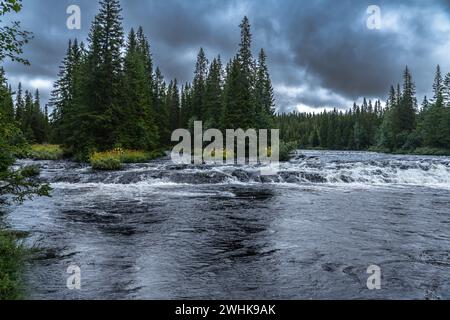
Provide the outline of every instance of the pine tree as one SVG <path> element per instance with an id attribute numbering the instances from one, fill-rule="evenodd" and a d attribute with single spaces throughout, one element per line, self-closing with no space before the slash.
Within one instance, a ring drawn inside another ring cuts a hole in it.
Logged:
<path id="1" fill-rule="evenodd" d="M 440 67 L 439 64 L 436 68 L 436 70 L 435 79 L 433 85 L 434 94 L 433 99 L 433 103 L 438 106 L 439 106 L 443 105 L 444 93 L 444 85 Z"/>
<path id="2" fill-rule="evenodd" d="M 450 132 L 450 119 L 447 108 L 444 107 L 444 85 L 439 64 L 436 69 L 436 73 L 433 85 L 434 96 L 433 97 L 433 103 L 423 112 L 422 121 L 420 125 L 421 135 L 426 146 L 441 148 L 446 148 L 450 147 L 450 140 L 449 136 Z"/>
<path id="3" fill-rule="evenodd" d="M 227 73 L 223 93 L 223 107 L 221 119 L 221 128 L 225 129 L 238 128 L 243 128 L 240 124 L 242 120 L 242 115 L 240 112 L 241 109 L 239 105 L 240 81 L 240 67 L 238 59 L 235 58 L 227 64 Z"/>
<path id="4" fill-rule="evenodd" d="M 17 122 L 21 122 L 23 117 L 24 110 L 24 106 L 23 95 L 22 86 L 21 82 L 19 82 L 16 96 L 15 115 L 15 119 Z"/>
<path id="5" fill-rule="evenodd" d="M 222 111 L 222 86 L 223 88 L 222 79 L 222 64 L 219 56 L 213 60 L 211 64 L 205 84 L 205 102 L 204 100 L 205 114 L 204 119 L 206 119 L 205 127 L 214 128 L 220 128 L 220 123 Z"/>
<path id="6" fill-rule="evenodd" d="M 181 125 L 184 129 L 189 127 L 189 122 L 190 116 L 192 113 L 192 88 L 190 84 L 191 83 L 187 83 L 182 87 L 181 102 L 181 116 L 180 122 L 181 120 Z"/>
<path id="7" fill-rule="evenodd" d="M 192 91 L 192 113 L 189 118 L 200 120 L 205 120 L 208 112 L 205 108 L 205 100 L 206 82 L 208 75 L 208 64 L 209 64 L 204 51 L 201 47 L 197 57 L 196 66 L 194 76 Z"/>
<path id="8" fill-rule="evenodd" d="M 447 73 L 444 80 L 443 95 L 443 100 L 444 106 L 449 107 L 450 107 L 450 73 Z"/>
<path id="9" fill-rule="evenodd" d="M 75 84 L 76 74 L 79 70 L 81 64 L 85 54 L 83 44 L 79 45 L 77 40 L 69 41 L 67 52 L 59 68 L 58 79 L 54 85 L 49 104 L 53 107 L 52 119 L 51 123 L 52 131 L 52 141 L 56 143 L 65 144 L 69 138 L 73 133 L 73 125 L 74 119 L 80 110 L 75 110 Z"/>
<path id="10" fill-rule="evenodd" d="M 165 81 L 163 76 L 158 66 L 155 71 L 153 87 L 153 107 L 154 109 L 156 122 L 158 127 L 159 145 L 162 146 L 166 146 L 170 145 L 171 132 L 169 126 L 169 112 L 166 105 L 166 96 L 167 90 Z"/>
<path id="11" fill-rule="evenodd" d="M 95 18 L 90 33 L 89 38 L 90 46 L 87 59 L 87 69 L 85 75 L 85 86 L 82 91 L 83 98 L 81 103 L 87 106 L 88 118 L 88 122 L 84 123 L 85 129 L 85 134 L 91 137 L 93 144 L 84 146 L 85 148 L 97 148 L 101 150 L 106 150 L 115 146 L 119 139 L 118 137 L 122 111 L 122 90 L 123 82 L 121 49 L 123 48 L 123 33 L 121 12 L 121 8 L 118 0 L 102 0 L 100 3 L 100 11 Z"/>
<path id="12" fill-rule="evenodd" d="M 234 127 L 245 129 L 256 127 L 255 122 L 256 115 L 254 95 L 254 86 L 255 64 L 251 50 L 252 40 L 251 28 L 248 17 L 245 17 L 240 25 L 241 31 L 241 41 L 239 45 L 239 51 L 237 57 L 240 69 L 238 75 L 238 80 L 239 84 L 236 96 L 237 100 L 236 104 L 237 110 L 234 111 L 239 115 L 240 120 Z"/>
<path id="13" fill-rule="evenodd" d="M 180 128 L 180 99 L 178 86 L 176 78 L 175 80 L 171 81 L 169 85 L 166 100 L 167 109 L 169 110 L 169 123 L 170 131 L 172 132 L 175 130 Z"/>
<path id="14" fill-rule="evenodd" d="M 148 58 L 147 54 L 143 50 L 133 29 L 131 29 L 128 38 L 127 49 L 124 61 L 124 90 L 126 93 L 122 100 L 122 108 L 118 110 L 120 121 L 118 125 L 118 138 L 117 143 L 125 148 L 133 149 L 152 150 L 158 146 L 158 134 L 152 110 L 151 83 L 149 79 Z"/>
<path id="15" fill-rule="evenodd" d="M 416 125 L 415 120 L 416 113 L 417 109 L 417 100 L 415 96 L 415 87 L 410 71 L 406 66 L 403 77 L 404 81 L 403 88 L 403 94 L 401 100 L 399 113 L 400 121 L 400 131 L 408 132 L 409 133 L 414 130 Z"/>
<path id="16" fill-rule="evenodd" d="M 255 100 L 256 112 L 258 116 L 258 122 L 257 127 L 267 129 L 271 128 L 273 124 L 273 117 L 275 112 L 274 108 L 275 104 L 274 97 L 274 93 L 268 69 L 266 62 L 267 57 L 263 49 L 261 49 L 259 55 L 257 67 L 256 77 L 255 96 Z"/>
<path id="17" fill-rule="evenodd" d="M 3 68 L 0 68 L 0 113 L 3 117 L 4 120 L 12 122 L 14 121 L 14 106 L 12 98 L 12 94 L 10 89 L 8 86 L 7 81 Z"/>

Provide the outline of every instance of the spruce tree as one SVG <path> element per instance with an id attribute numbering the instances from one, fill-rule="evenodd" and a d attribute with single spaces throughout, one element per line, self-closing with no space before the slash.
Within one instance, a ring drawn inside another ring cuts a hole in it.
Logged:
<path id="1" fill-rule="evenodd" d="M 208 112 L 205 107 L 205 100 L 206 82 L 208 74 L 208 64 L 209 64 L 204 51 L 201 47 L 197 57 L 196 66 L 194 76 L 192 91 L 192 113 L 189 118 L 200 120 L 205 120 Z"/>
<path id="2" fill-rule="evenodd" d="M 189 120 L 192 113 L 192 88 L 190 84 L 191 83 L 187 83 L 182 87 L 181 100 L 181 115 L 180 117 L 181 125 L 184 129 L 189 127 Z"/>
<path id="3" fill-rule="evenodd" d="M 211 64 L 205 84 L 205 102 L 204 100 L 205 114 L 204 119 L 206 119 L 205 127 L 214 128 L 220 128 L 220 120 L 222 112 L 222 86 L 223 88 L 222 79 L 222 66 L 221 62 L 220 57 L 213 59 Z"/>
<path id="4" fill-rule="evenodd" d="M 433 97 L 433 103 L 438 106 L 439 106 L 443 105 L 444 93 L 444 85 L 440 67 L 441 66 L 437 65 L 436 70 L 435 77 L 433 85 L 434 96 Z"/>
<path id="5" fill-rule="evenodd" d="M 269 73 L 268 67 L 266 61 L 267 57 L 263 49 L 261 49 L 259 54 L 257 68 L 256 76 L 255 95 L 255 104 L 258 124 L 257 122 L 257 126 L 259 128 L 270 129 L 273 124 L 273 118 L 275 111 L 274 109 L 275 105 L 274 97 L 274 93 Z"/>
<path id="6" fill-rule="evenodd" d="M 75 86 L 76 74 L 79 70 L 82 61 L 84 56 L 84 50 L 82 45 L 78 45 L 77 39 L 69 42 L 66 54 L 59 68 L 58 78 L 54 85 L 49 104 L 53 107 L 51 128 L 52 126 L 52 141 L 56 143 L 66 144 L 72 135 L 73 133 L 73 126 L 75 119 L 81 110 L 76 109 L 75 102 L 75 95 L 76 97 Z"/>
<path id="7" fill-rule="evenodd" d="M 158 128 L 159 144 L 162 146 L 166 146 L 170 145 L 171 132 L 169 126 L 169 112 L 166 105 L 166 101 L 167 87 L 162 74 L 158 66 L 155 71 L 153 87 L 153 106 L 155 114 L 155 117 Z"/>
<path id="8" fill-rule="evenodd" d="M 236 108 L 234 111 L 240 119 L 234 126 L 236 128 L 248 129 L 249 128 L 256 127 L 256 114 L 254 94 L 255 63 L 251 49 L 252 41 L 251 26 L 248 18 L 245 17 L 240 25 L 241 31 L 241 41 L 239 45 L 239 51 L 237 56 L 237 60 L 239 64 L 238 82 L 239 82 L 238 90 L 236 93 Z"/>
<path id="9" fill-rule="evenodd" d="M 417 108 L 417 100 L 415 96 L 415 85 L 408 67 L 406 67 L 404 73 L 403 77 L 404 81 L 403 86 L 403 93 L 401 101 L 400 108 L 398 116 L 400 117 L 400 131 L 409 133 L 414 130 L 416 125 L 415 121 Z"/>
<path id="10" fill-rule="evenodd" d="M 12 94 L 7 82 L 3 68 L 0 68 L 0 112 L 3 117 L 4 120 L 12 122 L 14 121 L 14 106 L 12 98 Z"/>
<path id="11" fill-rule="evenodd" d="M 84 124 L 86 130 L 85 134 L 92 138 L 93 145 L 86 145 L 85 148 L 96 148 L 102 150 L 106 150 L 115 146 L 119 139 L 120 125 L 122 110 L 123 79 L 121 50 L 124 42 L 122 25 L 121 8 L 118 0 L 102 0 L 100 3 L 100 11 L 96 16 L 92 25 L 89 37 L 90 44 L 87 61 L 87 69 L 85 75 L 85 86 L 82 93 L 84 95 L 83 104 L 87 104 L 87 109 L 89 122 Z"/>
<path id="12" fill-rule="evenodd" d="M 167 94 L 166 101 L 167 108 L 169 112 L 169 123 L 170 131 L 172 132 L 175 130 L 180 128 L 180 99 L 178 85 L 176 78 L 175 80 L 171 81 L 169 85 Z"/>
<path id="13" fill-rule="evenodd" d="M 24 106 L 23 93 L 22 86 L 21 82 L 19 82 L 16 96 L 15 113 L 15 119 L 17 122 L 21 122 L 23 117 L 24 111 Z"/>
<path id="14" fill-rule="evenodd" d="M 449 107 L 450 107 L 450 73 L 447 73 L 444 80 L 443 89 L 443 100 L 444 106 Z"/>
<path id="15" fill-rule="evenodd" d="M 126 93 L 122 99 L 122 108 L 117 110 L 119 119 L 117 144 L 125 148 L 134 149 L 151 150 L 155 148 L 159 145 L 157 128 L 156 127 L 152 110 L 151 82 L 149 82 L 148 67 L 148 56 L 144 52 L 133 29 L 131 29 L 128 38 L 127 49 L 124 61 L 124 75 L 123 88 Z"/>

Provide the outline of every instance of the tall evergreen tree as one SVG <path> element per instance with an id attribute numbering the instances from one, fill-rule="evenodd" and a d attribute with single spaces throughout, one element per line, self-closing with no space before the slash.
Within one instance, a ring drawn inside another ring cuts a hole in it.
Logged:
<path id="1" fill-rule="evenodd" d="M 152 83 L 149 77 L 148 60 L 148 56 L 141 46 L 142 44 L 142 39 L 138 39 L 133 29 L 129 32 L 127 49 L 124 61 L 124 90 L 127 94 L 122 97 L 122 108 L 118 109 L 120 121 L 118 125 L 119 130 L 117 143 L 126 148 L 136 149 L 151 150 L 158 146 L 158 134 L 151 105 L 152 105 L 151 87 Z"/>
<path id="2" fill-rule="evenodd" d="M 169 124 L 171 132 L 175 130 L 180 128 L 180 98 L 178 84 L 176 79 L 171 81 L 169 85 L 166 100 L 167 109 L 169 110 Z"/>
<path id="3" fill-rule="evenodd" d="M 205 108 L 205 98 L 206 82 L 208 74 L 208 65 L 209 63 L 204 52 L 203 48 L 200 48 L 197 59 L 192 89 L 192 113 L 189 117 L 199 120 L 203 120 L 207 115 L 207 111 Z"/>
<path id="4" fill-rule="evenodd" d="M 206 119 L 206 127 L 216 128 L 220 128 L 220 123 L 222 111 L 222 89 L 223 85 L 222 74 L 222 64 L 219 56 L 213 60 L 211 64 L 205 84 L 205 101 L 204 105 L 205 109 L 205 114 L 204 119 Z"/>
<path id="5" fill-rule="evenodd" d="M 161 147 L 170 145 L 171 132 L 169 126 L 169 112 L 166 105 L 166 95 L 167 87 L 162 74 L 158 66 L 155 71 L 153 87 L 153 107 L 155 112 L 155 116 L 156 122 L 158 126 L 158 134 Z"/>
<path id="6" fill-rule="evenodd" d="M 414 130 L 416 125 L 415 120 L 417 109 L 417 100 L 415 96 L 415 85 L 408 67 L 406 67 L 404 73 L 403 77 L 404 81 L 403 86 L 403 94 L 401 100 L 399 114 L 401 124 L 400 130 L 408 133 Z"/>
<path id="7" fill-rule="evenodd" d="M 191 83 L 186 83 L 186 84 L 182 86 L 181 95 L 181 117 L 180 115 L 181 126 L 185 128 L 189 127 L 189 120 L 192 113 L 192 88 L 190 84 Z"/>
<path id="8" fill-rule="evenodd" d="M 444 80 L 443 95 L 443 100 L 444 106 L 449 107 L 450 107 L 450 73 L 447 73 Z"/>
<path id="9" fill-rule="evenodd" d="M 240 84 L 238 93 L 237 94 L 237 108 L 236 112 L 241 115 L 241 120 L 235 125 L 244 129 L 256 127 L 255 122 L 256 115 L 254 93 L 254 86 L 255 64 L 251 49 L 252 41 L 251 26 L 248 18 L 245 16 L 240 26 L 241 30 L 241 41 L 239 45 L 239 50 L 237 58 L 239 63 L 240 71 L 239 69 L 238 80 Z"/>
<path id="10" fill-rule="evenodd" d="M 83 45 L 79 46 L 76 38 L 73 42 L 69 41 L 67 52 L 59 68 L 58 79 L 54 84 L 54 88 L 51 94 L 49 105 L 53 107 L 52 120 L 52 140 L 57 143 L 61 144 L 66 143 L 69 138 L 73 133 L 73 122 L 79 110 L 75 110 L 75 84 L 76 74 L 77 73 L 83 58 L 84 52 Z"/>
<path id="11" fill-rule="evenodd" d="M 434 81 L 433 86 L 434 95 L 433 98 L 433 103 L 439 106 L 443 105 L 444 99 L 444 84 L 441 71 L 439 64 L 436 68 L 436 72 Z"/>
<path id="12" fill-rule="evenodd" d="M 100 11 L 95 18 L 90 31 L 89 40 L 90 44 L 87 61 L 84 83 L 84 87 L 81 91 L 82 97 L 79 101 L 87 111 L 84 127 L 85 134 L 91 137 L 89 144 L 83 147 L 88 148 L 96 148 L 103 150 L 112 148 L 119 141 L 120 124 L 122 112 L 123 79 L 121 50 L 124 44 L 121 12 L 121 8 L 118 0 L 100 0 Z"/>
<path id="13" fill-rule="evenodd" d="M 15 113 L 15 120 L 19 122 L 22 120 L 24 112 L 24 106 L 23 93 L 22 86 L 21 82 L 19 82 L 16 96 Z"/>
<path id="14" fill-rule="evenodd" d="M 259 55 L 257 67 L 256 77 L 255 96 L 255 102 L 256 112 L 258 116 L 257 119 L 257 128 L 263 128 L 268 129 L 272 127 L 273 123 L 273 118 L 275 111 L 274 107 L 275 107 L 274 93 L 269 73 L 268 67 L 266 61 L 267 57 L 263 49 L 261 49 Z"/>
<path id="15" fill-rule="evenodd" d="M 14 121 L 14 106 L 12 98 L 12 94 L 10 89 L 8 86 L 7 81 L 3 68 L 0 68 L 0 112 L 2 115 L 4 120 L 12 122 Z"/>

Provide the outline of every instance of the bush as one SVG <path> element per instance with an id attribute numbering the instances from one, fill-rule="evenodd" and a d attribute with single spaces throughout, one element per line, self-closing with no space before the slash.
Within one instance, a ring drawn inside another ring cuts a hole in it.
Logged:
<path id="1" fill-rule="evenodd" d="M 420 134 L 416 131 L 413 132 L 409 134 L 405 143 L 402 148 L 403 149 L 409 151 L 415 150 L 415 149 L 419 148 L 422 144 L 422 140 Z"/>
<path id="2" fill-rule="evenodd" d="M 110 151 L 102 152 L 94 152 L 89 159 L 93 169 L 98 170 L 109 170 L 107 171 L 121 170 L 124 163 L 144 163 L 161 156 L 165 154 L 159 151 L 148 152 L 135 150 L 124 150 L 120 148 L 115 149 Z"/>
<path id="3" fill-rule="evenodd" d="M 141 151 L 131 150 L 123 150 L 121 156 L 121 161 L 124 163 L 144 163 L 150 160 L 151 156 L 149 153 Z"/>
<path id="4" fill-rule="evenodd" d="M 450 156 L 450 150 L 435 148 L 425 147 L 421 147 L 423 148 L 419 148 L 415 149 L 413 153 L 417 155 L 425 155 L 444 156 Z"/>
<path id="5" fill-rule="evenodd" d="M 115 170 L 121 170 L 123 166 L 120 153 L 115 151 L 110 151 L 106 152 L 95 152 L 90 158 L 90 162 L 93 169 L 98 170 L 112 171 Z"/>
<path id="6" fill-rule="evenodd" d="M 298 147 L 298 143 L 294 141 L 286 143 L 284 142 L 280 142 L 279 159 L 281 161 L 289 161 L 291 158 L 293 150 L 294 152 Z"/>
<path id="7" fill-rule="evenodd" d="M 30 158 L 36 160 L 59 160 L 63 158 L 64 154 L 64 152 L 62 148 L 58 145 L 43 144 L 43 145 L 36 144 L 31 146 L 29 150 L 27 150 L 24 154 L 26 158 Z M 23 158 L 24 156 L 19 154 L 17 155 Z"/>
<path id="8" fill-rule="evenodd" d="M 17 237 L 12 233 L 0 230 L 0 300 L 14 300 L 22 298 L 22 287 L 21 278 L 22 268 L 27 255 L 27 251 L 20 242 Z"/>

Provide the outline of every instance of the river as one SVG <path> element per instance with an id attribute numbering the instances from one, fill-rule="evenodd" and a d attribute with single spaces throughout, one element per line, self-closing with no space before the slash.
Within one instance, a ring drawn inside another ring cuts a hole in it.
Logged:
<path id="1" fill-rule="evenodd" d="M 54 190 L 51 198 L 39 198 L 11 208 L 0 219 L 5 226 L 30 233 L 27 243 L 41 248 L 35 260 L 27 266 L 26 279 L 28 297 L 32 299 L 349 299 L 450 299 L 450 157 L 398 156 L 364 152 L 300 151 L 294 159 L 281 165 L 280 172 L 273 176 L 261 176 L 255 167 L 174 165 L 167 159 L 144 164 L 129 165 L 122 172 L 94 172 L 88 166 L 66 161 L 19 161 L 18 165 L 37 164 L 42 168 L 40 179 L 50 183 Z M 379 265 L 382 277 L 380 290 L 369 290 L 366 285 L 369 265 Z M 72 265 L 81 269 L 81 290 L 69 290 L 66 285 L 67 268 Z"/>

